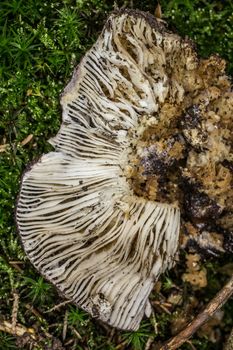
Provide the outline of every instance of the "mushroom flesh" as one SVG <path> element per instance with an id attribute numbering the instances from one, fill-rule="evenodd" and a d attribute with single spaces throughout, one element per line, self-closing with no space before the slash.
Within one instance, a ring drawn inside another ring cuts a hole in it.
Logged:
<path id="1" fill-rule="evenodd" d="M 230 223 L 232 204 L 232 171 L 227 164 L 232 164 L 232 122 L 233 97 L 229 81 L 224 72 L 225 62 L 215 55 L 206 60 L 198 58 L 192 43 L 169 31 L 163 21 L 155 19 L 152 15 L 138 11 L 125 10 L 112 13 L 108 19 L 102 32 L 93 47 L 86 53 L 62 95 L 61 102 L 63 110 L 61 127 L 57 135 L 50 141 L 56 150 L 42 156 L 23 176 L 16 214 L 18 228 L 25 251 L 33 265 L 66 297 L 95 317 L 117 328 L 133 330 L 137 329 L 144 314 L 149 316 L 151 311 L 149 296 L 155 282 L 164 271 L 174 265 L 182 225 L 205 223 L 210 218 L 221 227 L 221 219 L 228 230 L 233 229 Z"/>

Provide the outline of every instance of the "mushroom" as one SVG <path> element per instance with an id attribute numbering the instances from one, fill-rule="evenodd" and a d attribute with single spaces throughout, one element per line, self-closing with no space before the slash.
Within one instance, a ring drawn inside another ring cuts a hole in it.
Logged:
<path id="1" fill-rule="evenodd" d="M 96 42 L 83 58 L 62 95 L 63 120 L 59 133 L 49 142 L 55 147 L 55 151 L 44 155 L 25 172 L 22 181 L 16 215 L 19 233 L 26 253 L 32 263 L 46 279 L 52 282 L 63 295 L 95 317 L 115 327 L 122 329 L 137 330 L 144 313 L 149 317 L 151 310 L 149 296 L 155 282 L 164 271 L 174 265 L 180 234 L 180 213 L 185 217 L 184 206 L 186 202 L 184 180 L 192 186 L 199 186 L 199 192 L 212 196 L 204 213 L 213 213 L 216 207 L 216 221 L 224 213 L 228 214 L 229 199 L 224 191 L 213 196 L 208 186 L 201 188 L 196 173 L 197 168 L 202 169 L 209 161 L 219 165 L 224 160 L 230 162 L 229 129 L 230 121 L 229 111 L 224 104 L 228 117 L 218 109 L 225 99 L 233 101 L 230 84 L 224 72 L 224 61 L 217 57 L 212 57 L 207 60 L 198 59 L 191 41 L 182 38 L 168 30 L 165 23 L 144 12 L 129 10 L 112 12 Z M 213 156 L 210 150 L 216 145 L 222 148 Z M 221 136 L 216 126 L 222 123 Z"/>

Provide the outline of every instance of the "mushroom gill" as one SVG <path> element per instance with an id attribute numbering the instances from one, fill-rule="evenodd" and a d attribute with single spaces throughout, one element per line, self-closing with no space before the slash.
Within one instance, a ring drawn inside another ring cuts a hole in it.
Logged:
<path id="1" fill-rule="evenodd" d="M 224 73 L 224 61 L 217 57 L 212 57 L 207 60 L 198 60 L 192 43 L 167 30 L 165 24 L 147 13 L 125 10 L 111 14 L 97 41 L 84 57 L 62 95 L 63 121 L 58 134 L 50 141 L 56 150 L 45 155 L 24 174 L 17 207 L 17 224 L 24 248 L 32 264 L 68 298 L 95 317 L 115 327 L 133 330 L 137 329 L 144 314 L 150 315 L 149 296 L 155 282 L 163 272 L 174 264 L 180 233 L 180 211 L 184 223 L 202 221 L 210 217 L 226 223 L 231 216 L 232 202 L 232 173 L 228 164 L 232 164 L 231 116 L 233 96 L 230 90 L 230 83 Z M 188 205 L 188 212 L 184 209 Z"/>

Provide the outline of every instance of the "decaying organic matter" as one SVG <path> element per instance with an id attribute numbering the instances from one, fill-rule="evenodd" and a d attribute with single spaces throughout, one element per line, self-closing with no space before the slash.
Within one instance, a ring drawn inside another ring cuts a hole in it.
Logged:
<path id="1" fill-rule="evenodd" d="M 160 350 L 175 350 L 179 348 L 183 344 L 204 324 L 220 309 L 233 294 L 233 275 L 230 279 L 226 284 L 196 317 L 188 324 L 186 326 L 182 331 L 169 340 L 158 349 Z"/>
<path id="2" fill-rule="evenodd" d="M 57 136 L 50 141 L 56 150 L 45 155 L 24 174 L 17 209 L 17 223 L 26 253 L 34 266 L 66 296 L 94 316 L 115 327 L 136 330 L 144 314 L 149 315 L 151 310 L 148 298 L 155 282 L 163 272 L 174 264 L 180 232 L 180 212 L 182 227 L 181 233 L 190 236 L 189 227 L 193 226 L 198 238 L 205 232 L 223 232 L 228 244 L 232 228 L 232 122 L 233 96 L 229 81 L 224 72 L 225 64 L 217 55 L 204 60 L 198 58 L 192 43 L 168 31 L 165 24 L 147 13 L 125 10 L 111 14 L 97 41 L 82 60 L 62 96 L 63 121 Z M 225 250 L 223 240 L 221 249 Z"/>

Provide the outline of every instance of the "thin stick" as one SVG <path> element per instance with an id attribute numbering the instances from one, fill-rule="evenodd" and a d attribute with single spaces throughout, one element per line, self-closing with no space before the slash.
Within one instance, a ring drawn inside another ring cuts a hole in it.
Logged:
<path id="1" fill-rule="evenodd" d="M 23 269 L 19 266 L 19 262 L 14 261 L 10 261 L 9 264 L 15 268 L 18 272 L 23 273 Z"/>
<path id="2" fill-rule="evenodd" d="M 167 342 L 160 347 L 159 350 L 174 350 L 178 348 L 185 342 L 205 323 L 213 316 L 215 312 L 221 308 L 233 294 L 233 275 L 228 282 L 218 293 L 207 305 L 203 311 L 192 321 L 177 335 L 172 338 Z"/>
<path id="3" fill-rule="evenodd" d="M 19 297 L 18 293 L 14 292 L 13 295 L 14 301 L 13 299 L 12 315 L 12 328 L 15 334 L 16 331 L 17 319 L 19 304 Z"/>
<path id="4" fill-rule="evenodd" d="M 49 313 L 54 311 L 64 306 L 65 305 L 69 304 L 70 302 L 71 304 L 71 300 L 67 300 L 63 302 L 57 305 L 56 305 L 50 309 L 44 312 L 45 313 Z"/>
<path id="5" fill-rule="evenodd" d="M 26 309 L 33 313 L 39 320 L 43 320 L 43 318 L 41 314 L 31 305 L 27 303 L 28 304 L 25 304 Z"/>
<path id="6" fill-rule="evenodd" d="M 24 146 L 30 142 L 33 138 L 33 134 L 31 134 L 27 136 L 24 140 L 19 143 L 23 146 Z M 0 153 L 3 152 L 5 152 L 7 149 L 8 148 L 10 147 L 10 144 L 6 143 L 7 144 L 0 145 Z"/>
<path id="7" fill-rule="evenodd" d="M 153 305 L 159 306 L 163 311 L 170 315 L 171 315 L 171 313 L 167 308 L 166 306 L 168 305 L 171 306 L 171 305 L 167 303 L 163 303 L 158 301 L 153 301 L 152 304 Z"/>
<path id="8" fill-rule="evenodd" d="M 78 331 L 72 326 L 71 325 L 71 329 L 78 339 L 82 340 L 82 338 Z"/>
<path id="9" fill-rule="evenodd" d="M 149 337 L 146 343 L 145 348 L 144 350 L 150 350 L 153 343 L 154 339 L 153 337 Z"/>
<path id="10" fill-rule="evenodd" d="M 36 339 L 35 332 L 33 328 L 27 328 L 24 326 L 20 324 L 17 324 L 14 328 L 12 324 L 6 321 L 2 321 L 1 323 L 0 321 L 0 331 L 1 331 L 14 335 L 21 337 L 22 336 L 26 333 L 26 334 L 30 335 L 30 337 L 34 340 Z"/>
<path id="11" fill-rule="evenodd" d="M 63 342 L 66 338 L 68 323 L 68 310 L 65 311 L 63 326 L 62 336 Z"/>
<path id="12" fill-rule="evenodd" d="M 224 348 L 224 350 L 232 350 L 233 348 L 233 327 L 232 330 L 230 334 L 227 342 Z"/>

